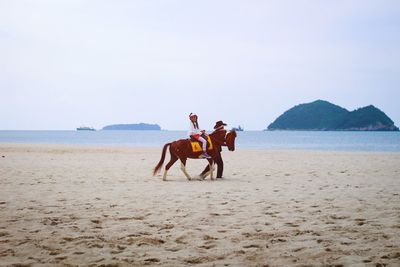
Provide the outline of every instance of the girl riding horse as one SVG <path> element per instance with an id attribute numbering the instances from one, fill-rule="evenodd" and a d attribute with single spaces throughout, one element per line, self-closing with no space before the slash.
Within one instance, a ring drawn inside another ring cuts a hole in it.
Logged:
<path id="1" fill-rule="evenodd" d="M 200 130 L 198 123 L 198 117 L 196 114 L 190 113 L 189 117 L 191 122 L 190 123 L 189 134 L 188 132 L 189 137 L 201 142 L 202 144 L 202 151 L 203 149 L 202 157 L 205 158 L 211 158 L 211 157 L 207 152 L 207 141 L 206 139 L 202 137 L 202 135 L 206 136 L 205 131 L 206 130 Z"/>

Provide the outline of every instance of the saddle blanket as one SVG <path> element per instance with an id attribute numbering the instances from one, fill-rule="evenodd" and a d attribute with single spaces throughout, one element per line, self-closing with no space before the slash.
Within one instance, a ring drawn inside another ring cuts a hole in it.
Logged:
<path id="1" fill-rule="evenodd" d="M 203 151 L 202 148 L 201 144 L 203 144 L 199 141 L 191 141 L 191 144 L 193 152 L 201 152 Z M 208 142 L 207 146 L 207 150 L 211 150 L 213 149 L 213 145 L 211 140 L 209 136 L 208 135 L 208 139 L 207 140 Z"/>

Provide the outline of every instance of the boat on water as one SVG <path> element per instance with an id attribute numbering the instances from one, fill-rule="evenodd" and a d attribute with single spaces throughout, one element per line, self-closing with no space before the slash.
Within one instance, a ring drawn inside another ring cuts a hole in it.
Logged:
<path id="1" fill-rule="evenodd" d="M 237 127 L 232 128 L 232 130 L 239 131 L 244 131 L 244 130 L 240 125 Z"/>
<path id="2" fill-rule="evenodd" d="M 82 126 L 75 129 L 78 131 L 94 131 L 96 130 L 92 127 Z"/>

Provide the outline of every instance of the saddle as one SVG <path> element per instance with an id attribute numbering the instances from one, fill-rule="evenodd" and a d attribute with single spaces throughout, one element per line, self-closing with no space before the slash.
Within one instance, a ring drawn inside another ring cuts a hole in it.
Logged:
<path id="1" fill-rule="evenodd" d="M 195 139 L 191 136 L 190 139 L 189 138 L 192 147 L 192 151 L 195 152 L 202 152 L 202 143 L 199 141 Z M 211 140 L 209 136 L 206 138 L 202 135 L 203 138 L 207 140 L 207 151 L 209 151 L 213 149 L 213 145 Z"/>

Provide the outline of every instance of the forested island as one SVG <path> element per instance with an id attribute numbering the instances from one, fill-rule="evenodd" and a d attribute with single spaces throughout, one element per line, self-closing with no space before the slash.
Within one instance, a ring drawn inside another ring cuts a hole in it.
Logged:
<path id="1" fill-rule="evenodd" d="M 339 106 L 323 100 L 318 100 L 311 103 L 301 104 L 294 107 L 286 111 L 267 127 L 267 130 L 315 130 L 326 131 L 330 130 L 345 131 L 397 131 L 400 129 L 394 125 L 394 123 L 384 112 L 372 105 L 357 109 L 353 111 L 349 111 L 346 109 Z"/>
<path id="2" fill-rule="evenodd" d="M 137 124 L 115 124 L 106 126 L 101 129 L 103 130 L 161 130 L 161 127 L 157 124 L 150 124 L 144 123 L 141 123 Z"/>

